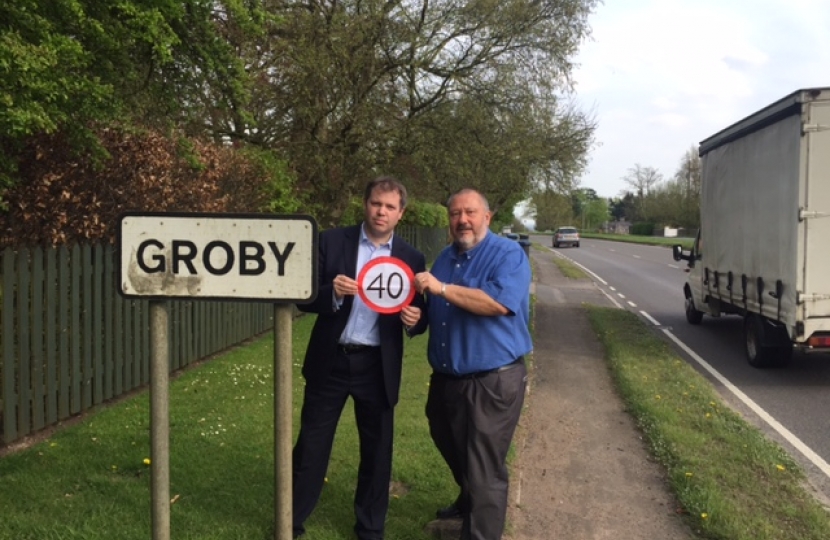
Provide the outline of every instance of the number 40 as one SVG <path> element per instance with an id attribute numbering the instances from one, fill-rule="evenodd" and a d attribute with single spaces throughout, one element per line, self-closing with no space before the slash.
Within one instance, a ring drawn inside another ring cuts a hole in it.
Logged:
<path id="1" fill-rule="evenodd" d="M 404 282 L 402 274 L 395 272 L 389 274 L 384 287 L 384 273 L 382 272 L 365 288 L 369 291 L 376 291 L 379 299 L 383 299 L 383 292 L 386 290 L 390 298 L 395 299 L 399 298 L 403 292 L 403 288 Z M 397 283 L 397 288 L 393 287 L 393 278 Z"/>

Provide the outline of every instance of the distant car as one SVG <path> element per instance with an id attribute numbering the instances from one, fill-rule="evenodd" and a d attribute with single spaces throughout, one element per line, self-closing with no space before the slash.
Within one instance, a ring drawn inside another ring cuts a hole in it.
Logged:
<path id="1" fill-rule="evenodd" d="M 575 227 L 560 227 L 555 232 L 553 236 L 552 244 L 554 248 L 558 248 L 562 246 L 571 246 L 579 248 L 580 244 L 580 239 L 578 231 Z"/>

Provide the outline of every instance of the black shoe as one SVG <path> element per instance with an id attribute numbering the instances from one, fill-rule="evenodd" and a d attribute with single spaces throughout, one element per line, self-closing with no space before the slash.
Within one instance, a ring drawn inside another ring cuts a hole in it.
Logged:
<path id="1" fill-rule="evenodd" d="M 441 508 L 436 511 L 436 518 L 440 520 L 451 519 L 458 519 L 463 517 L 461 511 L 454 502 L 453 504 L 446 507 Z"/>

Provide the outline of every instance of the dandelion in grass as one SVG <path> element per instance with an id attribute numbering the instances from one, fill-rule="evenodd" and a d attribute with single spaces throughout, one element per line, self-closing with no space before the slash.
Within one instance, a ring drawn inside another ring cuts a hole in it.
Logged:
<path id="1" fill-rule="evenodd" d="M 785 471 L 786 469 L 785 465 L 777 464 L 776 467 L 779 471 Z"/>
<path id="2" fill-rule="evenodd" d="M 657 400 L 661 400 L 661 398 L 662 400 L 661 395 L 657 394 L 659 395 L 655 395 L 655 399 Z"/>
<path id="3" fill-rule="evenodd" d="M 58 443 L 54 442 L 51 442 L 50 445 L 50 447 L 54 447 L 58 446 Z"/>
<path id="4" fill-rule="evenodd" d="M 151 463 L 151 459 L 149 458 L 144 458 L 143 462 L 144 464 L 149 466 Z"/>
<path id="5" fill-rule="evenodd" d="M 711 418 L 711 413 L 708 413 L 708 411 L 705 415 L 706 418 Z"/>
<path id="6" fill-rule="evenodd" d="M 685 474 L 686 478 L 690 478 L 693 477 L 693 473 L 691 472 L 686 472 Z"/>
<path id="7" fill-rule="evenodd" d="M 708 513 L 704 512 L 705 513 L 701 513 L 701 518 L 704 520 L 708 519 L 709 516 Z"/>

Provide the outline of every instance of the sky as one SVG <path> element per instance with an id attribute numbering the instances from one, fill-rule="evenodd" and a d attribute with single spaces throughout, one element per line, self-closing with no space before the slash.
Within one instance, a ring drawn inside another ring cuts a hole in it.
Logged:
<path id="1" fill-rule="evenodd" d="M 583 43 L 575 60 L 578 65 L 573 74 L 575 104 L 597 122 L 596 145 L 590 153 L 588 167 L 580 180 L 580 187 L 594 189 L 600 197 L 616 197 L 629 187 L 623 179 L 636 164 L 657 169 L 666 180 L 673 177 L 684 154 L 702 140 L 788 94 L 803 88 L 830 86 L 830 0 L 605 0 L 588 19 L 593 36 Z"/>

